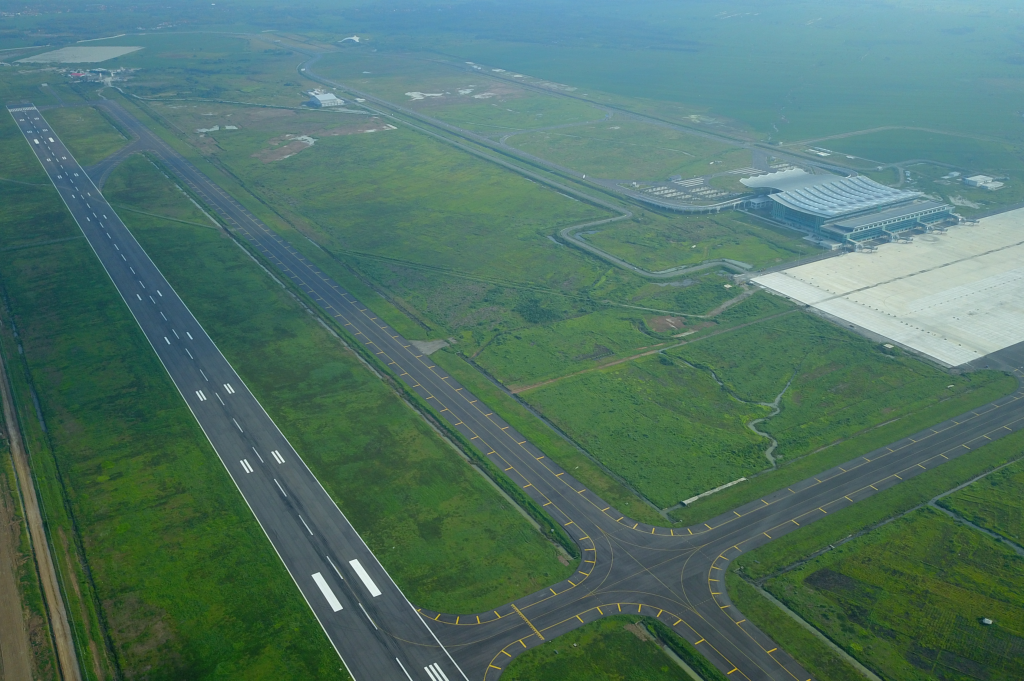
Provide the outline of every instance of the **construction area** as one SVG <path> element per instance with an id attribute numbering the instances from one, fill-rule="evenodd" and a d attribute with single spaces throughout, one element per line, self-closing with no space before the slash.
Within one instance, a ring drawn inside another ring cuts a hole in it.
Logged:
<path id="1" fill-rule="evenodd" d="M 921 353 L 947 366 L 959 366 L 1024 341 L 1024 208 L 981 219 L 976 223 L 952 227 L 944 233 L 923 234 L 910 242 L 886 244 L 873 251 L 852 252 L 752 279 L 759 285 L 843 321 Z"/>

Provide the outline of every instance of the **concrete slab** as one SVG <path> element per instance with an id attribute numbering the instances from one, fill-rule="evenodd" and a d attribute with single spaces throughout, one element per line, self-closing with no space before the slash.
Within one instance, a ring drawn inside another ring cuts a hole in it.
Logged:
<path id="1" fill-rule="evenodd" d="M 20 63 L 64 63 L 68 64 L 89 63 L 96 63 L 106 61 L 144 48 L 137 46 L 106 46 L 104 47 L 68 47 L 16 60 Z"/>
<path id="2" fill-rule="evenodd" d="M 920 352 L 946 365 L 959 366 L 1024 341 L 1024 209 L 982 219 L 977 225 L 952 227 L 945 235 L 920 235 L 910 244 L 887 244 L 870 253 L 851 253 L 755 278 L 753 282 Z"/>

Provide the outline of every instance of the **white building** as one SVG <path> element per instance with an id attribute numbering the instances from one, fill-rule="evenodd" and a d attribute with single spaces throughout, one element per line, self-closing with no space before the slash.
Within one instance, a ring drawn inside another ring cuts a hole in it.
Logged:
<path id="1" fill-rule="evenodd" d="M 963 183 L 968 186 L 986 189 L 990 191 L 994 191 L 1003 187 L 1004 183 L 995 180 L 991 177 L 983 175 L 977 175 L 963 179 Z"/>
<path id="2" fill-rule="evenodd" d="M 317 90 L 310 92 L 311 98 L 308 103 L 310 107 L 323 108 L 344 105 L 344 100 L 337 97 L 332 93 L 324 92 Z"/>

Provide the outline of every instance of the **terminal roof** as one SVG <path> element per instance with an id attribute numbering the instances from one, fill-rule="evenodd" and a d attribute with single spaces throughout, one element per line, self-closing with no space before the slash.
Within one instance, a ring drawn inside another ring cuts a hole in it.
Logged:
<path id="1" fill-rule="evenodd" d="M 910 201 L 921 194 L 887 187 L 863 176 L 847 178 L 834 175 L 813 175 L 797 169 L 742 179 L 742 183 L 749 187 L 773 189 L 779 192 L 769 196 L 772 200 L 794 210 L 828 219 L 833 219 L 894 204 Z"/>

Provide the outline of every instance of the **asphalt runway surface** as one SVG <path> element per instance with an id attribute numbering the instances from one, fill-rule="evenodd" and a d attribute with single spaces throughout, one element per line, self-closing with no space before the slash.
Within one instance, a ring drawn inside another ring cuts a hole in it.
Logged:
<path id="1" fill-rule="evenodd" d="M 1017 393 L 860 457 L 691 528 L 665 528 L 634 522 L 585 488 L 366 307 L 117 104 L 104 101 L 104 109 L 138 140 L 134 143 L 157 154 L 179 180 L 272 265 L 427 402 L 558 521 L 581 548 L 582 558 L 576 573 L 567 580 L 489 612 L 452 614 L 413 610 L 284 439 L 176 297 L 168 322 L 155 315 L 164 308 L 131 299 L 140 289 L 133 275 L 110 274 L 205 430 L 334 644 L 357 679 L 404 679 L 389 660 L 416 659 L 417 670 L 450 658 L 446 677 L 495 680 L 517 654 L 600 617 L 622 613 L 656 617 L 689 641 L 731 679 L 806 681 L 812 677 L 730 603 L 724 587 L 724 571 L 734 557 L 1024 427 L 1024 395 Z M 103 229 L 90 220 L 92 196 L 65 200 L 109 271 L 125 269 L 99 229 L 115 230 L 122 248 L 131 248 L 133 262 L 146 263 L 146 285 L 171 290 L 112 212 Z M 332 576 L 331 567 L 345 565 L 357 555 L 386 593 L 370 600 L 357 576 L 330 583 L 345 609 L 335 614 L 307 575 Z M 258 476 L 242 472 L 237 463 L 251 447 L 278 448 L 294 466 L 261 462 Z M 192 390 L 238 381 L 225 407 L 193 399 Z M 193 329 L 202 360 L 182 356 L 178 339 L 164 341 L 168 327 Z M 64 197 L 75 194 L 86 180 L 68 186 L 63 169 L 50 174 Z M 349 616 L 359 604 L 376 603 L 372 621 Z M 192 364 L 210 361 L 212 383 L 201 383 Z M 30 143 L 42 121 L 20 121 Z M 269 480 L 280 480 L 294 501 L 288 502 Z M 300 524 L 314 518 L 308 537 Z M 34 145 L 45 166 L 43 146 Z M 408 677 L 438 679 L 428 673 Z"/>
<path id="2" fill-rule="evenodd" d="M 429 626 L 404 597 L 323 488 L 211 340 L 38 111 L 29 105 L 8 107 L 17 124 L 178 389 L 329 638 L 356 679 L 408 679 L 440 681 L 466 678 L 440 645 Z"/>

